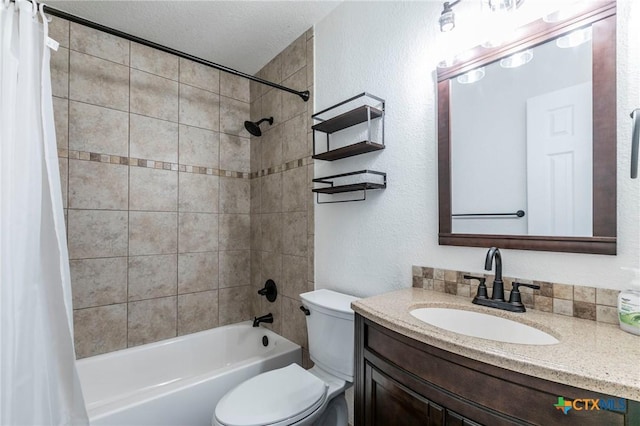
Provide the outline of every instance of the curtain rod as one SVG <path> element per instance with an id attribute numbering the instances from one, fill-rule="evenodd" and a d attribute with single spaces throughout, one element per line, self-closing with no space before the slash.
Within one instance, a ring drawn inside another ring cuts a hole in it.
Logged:
<path id="1" fill-rule="evenodd" d="M 189 60 L 217 69 L 221 71 L 281 90 L 298 95 L 303 101 L 307 102 L 310 96 L 309 90 L 302 91 L 298 91 L 236 70 L 171 48 L 159 44 L 118 30 L 65 12 L 47 5 L 43 5 L 43 11 L 47 14 L 64 19 L 79 24 L 131 41 Z M 12 3 L 16 0 L 10 0 Z"/>

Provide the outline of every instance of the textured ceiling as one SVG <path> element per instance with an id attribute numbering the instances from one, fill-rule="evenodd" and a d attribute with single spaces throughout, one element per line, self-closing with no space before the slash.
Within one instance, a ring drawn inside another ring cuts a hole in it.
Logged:
<path id="1" fill-rule="evenodd" d="M 119 30 L 249 74 L 254 74 L 294 40 L 339 5 L 341 1 L 109 1 L 99 0 L 69 1 L 45 0 L 45 4 L 72 14 Z"/>

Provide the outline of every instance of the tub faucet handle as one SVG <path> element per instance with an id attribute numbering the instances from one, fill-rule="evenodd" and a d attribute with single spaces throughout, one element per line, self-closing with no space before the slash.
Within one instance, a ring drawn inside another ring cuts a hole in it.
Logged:
<path id="1" fill-rule="evenodd" d="M 262 289 L 258 290 L 258 294 L 266 297 L 269 302 L 275 302 L 278 293 L 276 284 L 272 279 L 268 279 L 265 283 L 264 287 Z"/>

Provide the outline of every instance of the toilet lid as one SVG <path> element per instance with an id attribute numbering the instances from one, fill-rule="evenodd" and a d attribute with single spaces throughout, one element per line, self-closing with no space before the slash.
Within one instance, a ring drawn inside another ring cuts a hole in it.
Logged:
<path id="1" fill-rule="evenodd" d="M 244 382 L 226 394 L 218 403 L 215 410 L 216 420 L 223 425 L 232 426 L 244 426 L 273 425 L 282 422 L 293 423 L 308 416 L 320 407 L 325 401 L 327 394 L 327 384 L 295 363 L 286 367 L 260 374 Z"/>

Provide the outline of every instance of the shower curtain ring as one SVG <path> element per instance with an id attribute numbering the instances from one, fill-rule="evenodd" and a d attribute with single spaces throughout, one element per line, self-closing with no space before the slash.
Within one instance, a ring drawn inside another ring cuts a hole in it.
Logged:
<path id="1" fill-rule="evenodd" d="M 44 11 L 45 4 L 44 3 L 40 3 L 39 5 L 39 9 L 41 17 L 43 21 L 43 23 L 45 22 L 49 23 L 52 22 L 53 18 L 47 17 L 47 16 Z"/>

